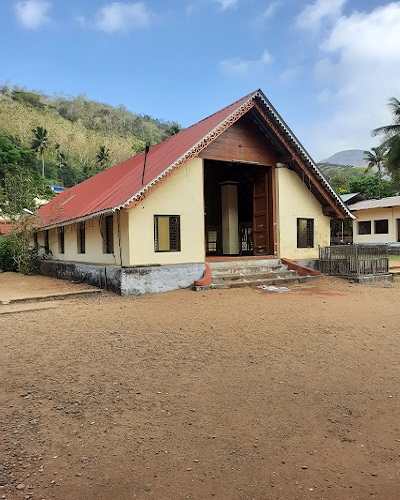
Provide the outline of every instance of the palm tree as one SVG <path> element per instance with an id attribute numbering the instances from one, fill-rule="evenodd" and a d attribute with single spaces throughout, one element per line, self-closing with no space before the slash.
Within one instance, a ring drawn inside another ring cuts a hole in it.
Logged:
<path id="1" fill-rule="evenodd" d="M 400 102 L 396 97 L 391 97 L 388 104 L 393 116 L 393 124 L 377 128 L 372 131 L 372 136 L 383 135 L 384 139 L 381 145 L 387 147 L 386 164 L 390 171 L 395 172 L 400 170 Z"/>
<path id="2" fill-rule="evenodd" d="M 61 182 L 61 185 L 64 185 L 64 170 L 69 168 L 67 155 L 61 148 L 61 146 L 58 142 L 55 146 L 57 165 L 58 163 L 58 181 Z"/>
<path id="3" fill-rule="evenodd" d="M 387 147 L 383 144 L 377 147 L 372 147 L 370 151 L 364 151 L 364 159 L 369 163 L 364 173 L 366 174 L 376 166 L 378 170 L 378 177 L 380 178 L 382 177 L 382 173 L 384 169 L 384 164 L 386 157 L 387 151 Z"/>
<path id="4" fill-rule="evenodd" d="M 47 142 L 48 141 L 47 130 L 44 128 L 39 126 L 31 131 L 34 133 L 34 138 L 31 145 L 32 149 L 39 153 L 41 157 L 42 161 L 42 175 L 44 178 L 44 150 L 48 147 Z"/>
<path id="5" fill-rule="evenodd" d="M 106 166 L 109 162 L 109 149 L 102 145 L 101 147 L 100 145 L 98 152 L 96 156 L 96 163 L 104 170 Z"/>

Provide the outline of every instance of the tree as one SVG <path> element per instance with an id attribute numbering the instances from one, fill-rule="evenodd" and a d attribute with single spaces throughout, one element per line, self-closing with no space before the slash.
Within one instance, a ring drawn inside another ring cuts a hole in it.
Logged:
<path id="1" fill-rule="evenodd" d="M 383 144 L 377 147 L 372 147 L 370 151 L 364 151 L 364 159 L 369 163 L 365 171 L 365 174 L 369 173 L 376 166 L 378 170 L 378 178 L 382 178 L 382 173 L 384 169 L 384 165 L 387 152 L 387 148 L 385 144 Z"/>
<path id="2" fill-rule="evenodd" d="M 61 146 L 58 142 L 55 146 L 56 159 L 57 167 L 57 182 L 66 187 L 71 187 L 77 183 L 77 177 L 76 172 L 72 166 L 69 156 L 66 152 L 61 149 Z"/>
<path id="3" fill-rule="evenodd" d="M 26 215 L 26 211 L 33 211 L 37 208 L 36 204 L 37 198 L 48 198 L 52 196 L 52 192 L 43 185 L 43 180 L 38 171 L 34 151 L 21 145 L 14 139 L 0 134 L 0 210 L 2 217 L 9 221 L 14 230 L 8 237 L 7 244 L 10 249 L 10 255 L 14 262 L 18 271 L 28 273 L 32 268 L 32 253 L 30 249 L 30 243 L 34 228 L 34 217 Z"/>
<path id="4" fill-rule="evenodd" d="M 42 177 L 44 177 L 44 151 L 48 147 L 47 143 L 48 139 L 47 130 L 44 128 L 39 126 L 31 131 L 34 133 L 34 138 L 31 145 L 32 149 L 40 154 L 42 161 Z"/>
<path id="5" fill-rule="evenodd" d="M 24 274 L 31 272 L 33 267 L 33 254 L 30 248 L 31 239 L 35 230 L 34 225 L 34 219 L 24 211 L 30 212 L 36 209 L 35 200 L 37 193 L 36 186 L 33 177 L 23 169 L 14 174 L 7 172 L 4 178 L 3 186 L 0 192 L 0 208 L 2 215 L 10 221 L 12 229 L 11 233 L 7 237 L 10 251 L 10 255 L 15 264 L 16 270 Z"/>
<path id="6" fill-rule="evenodd" d="M 145 146 L 146 146 L 145 142 L 141 140 L 138 140 L 134 142 L 132 146 L 132 150 L 134 151 L 134 154 L 137 154 L 145 150 Z"/>
<path id="7" fill-rule="evenodd" d="M 37 171 L 37 165 L 35 155 L 32 149 L 22 146 L 15 138 L 0 134 L 0 190 L 3 186 L 4 182 L 4 178 L 7 173 L 16 174 L 21 169 L 25 170 L 33 176 L 37 182 L 39 179 L 39 174 Z"/>
<path id="8" fill-rule="evenodd" d="M 386 197 L 394 196 L 396 194 L 396 190 L 392 182 L 381 178 L 377 175 L 371 176 L 367 176 L 363 175 L 355 178 L 351 180 L 349 184 L 350 192 L 360 192 L 367 199 L 380 199 Z"/>
<path id="9" fill-rule="evenodd" d="M 365 169 L 362 167 L 354 167 L 350 165 L 343 165 L 327 163 L 318 163 L 318 167 L 326 179 L 338 194 L 344 194 L 350 192 L 349 184 L 351 180 L 362 175 Z"/>
<path id="10" fill-rule="evenodd" d="M 96 162 L 99 166 L 101 170 L 105 170 L 105 168 L 109 165 L 110 155 L 109 149 L 107 148 L 103 145 L 101 145 L 96 156 Z"/>
<path id="11" fill-rule="evenodd" d="M 45 106 L 42 101 L 42 96 L 39 94 L 31 91 L 27 91 L 20 89 L 14 89 L 11 93 L 11 97 L 13 100 L 41 110 L 45 108 Z"/>
<path id="12" fill-rule="evenodd" d="M 163 135 L 163 139 L 165 139 L 177 134 L 178 133 L 182 130 L 181 126 L 176 122 L 172 122 L 166 129 Z"/>
<path id="13" fill-rule="evenodd" d="M 376 128 L 372 132 L 373 136 L 383 135 L 384 139 L 381 145 L 386 147 L 388 151 L 386 157 L 386 164 L 389 172 L 400 172 L 400 101 L 394 97 L 390 97 L 388 104 L 393 116 L 393 122 L 392 124 Z"/>

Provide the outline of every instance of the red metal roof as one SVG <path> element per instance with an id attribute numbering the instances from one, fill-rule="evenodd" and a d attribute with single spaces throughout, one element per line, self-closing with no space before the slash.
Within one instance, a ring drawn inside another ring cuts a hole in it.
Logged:
<path id="1" fill-rule="evenodd" d="M 53 226 L 64 222 L 82 219 L 90 215 L 105 213 L 128 204 L 132 198 L 161 174 L 235 111 L 252 98 L 252 93 L 203 120 L 173 136 L 158 145 L 151 147 L 147 156 L 144 184 L 142 187 L 142 178 L 144 159 L 144 151 L 129 159 L 59 194 L 37 211 L 41 226 Z"/>
<path id="2" fill-rule="evenodd" d="M 50 227 L 81 220 L 93 216 L 111 212 L 128 205 L 132 206 L 141 199 L 142 194 L 150 192 L 173 168 L 178 168 L 191 158 L 217 136 L 234 121 L 244 114 L 254 103 L 255 98 L 259 97 L 272 113 L 286 135 L 297 145 L 319 175 L 330 191 L 343 207 L 347 210 L 341 201 L 322 177 L 314 163 L 308 155 L 261 91 L 257 90 L 155 146 L 151 147 L 147 156 L 144 182 L 142 186 L 142 177 L 145 153 L 142 152 L 127 160 L 59 194 L 38 210 L 38 224 L 43 227 Z"/>
<path id="3" fill-rule="evenodd" d="M 1 236 L 5 236 L 9 235 L 12 231 L 14 226 L 10 222 L 3 219 L 0 219 L 0 234 Z"/>

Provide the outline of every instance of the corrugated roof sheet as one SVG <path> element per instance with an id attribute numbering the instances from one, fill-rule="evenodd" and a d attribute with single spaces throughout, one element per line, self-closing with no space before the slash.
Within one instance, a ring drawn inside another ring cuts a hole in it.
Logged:
<path id="1" fill-rule="evenodd" d="M 0 219 L 0 234 L 1 236 L 5 236 L 9 235 L 12 231 L 13 230 L 13 226 L 10 222 L 3 219 Z"/>
<path id="2" fill-rule="evenodd" d="M 352 200 L 353 198 L 359 201 L 361 201 L 365 199 L 363 195 L 361 193 L 357 192 L 358 193 L 349 193 L 340 195 L 340 197 L 342 200 L 342 201 L 346 203 Z"/>
<path id="3" fill-rule="evenodd" d="M 194 125 L 169 138 L 165 141 L 151 148 L 147 156 L 144 186 L 142 186 L 142 176 L 145 154 L 142 152 L 131 158 L 73 187 L 62 192 L 45 205 L 39 209 L 37 213 L 41 219 L 43 226 L 59 224 L 63 222 L 82 219 L 86 216 L 109 212 L 126 204 L 148 184 L 154 180 L 211 131 L 228 117 L 253 95 L 250 94 Z"/>
<path id="4" fill-rule="evenodd" d="M 261 91 L 261 89 L 247 95 L 235 102 L 157 145 L 150 148 L 147 156 L 144 183 L 142 186 L 142 175 L 145 156 L 143 152 L 73 187 L 62 192 L 37 211 L 39 224 L 43 227 L 50 227 L 81 220 L 105 213 L 109 213 L 128 205 L 135 199 L 139 199 L 142 194 L 151 190 L 176 164 L 188 157 L 193 150 L 207 138 L 212 137 L 216 129 L 229 122 L 232 117 L 253 102 L 258 96 L 272 114 L 292 143 L 294 143 L 316 173 L 330 196 L 346 215 L 352 217 L 343 202 L 326 181 L 312 160 Z"/>
<path id="5" fill-rule="evenodd" d="M 354 211 L 369 209 L 380 208 L 388 208 L 396 206 L 400 206 L 400 196 L 396 196 L 392 197 L 383 198 L 378 200 L 366 200 L 358 202 L 348 206 L 349 210 Z"/>

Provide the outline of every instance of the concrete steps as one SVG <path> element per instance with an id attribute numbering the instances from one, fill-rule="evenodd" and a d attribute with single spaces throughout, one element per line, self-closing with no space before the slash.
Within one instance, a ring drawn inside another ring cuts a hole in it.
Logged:
<path id="1" fill-rule="evenodd" d="M 390 266 L 389 264 L 389 272 L 394 275 L 397 276 L 399 276 L 400 274 L 400 266 Z M 390 265 L 390 262 L 389 263 Z"/>
<path id="2" fill-rule="evenodd" d="M 218 262 L 208 262 L 211 269 L 212 277 L 212 283 L 211 288 L 216 289 L 220 289 L 246 287 L 254 287 L 264 285 L 286 286 L 290 284 L 304 282 L 313 278 L 309 276 L 301 276 L 295 271 L 291 270 L 278 259 L 257 259 L 253 260 L 234 260 Z"/>

